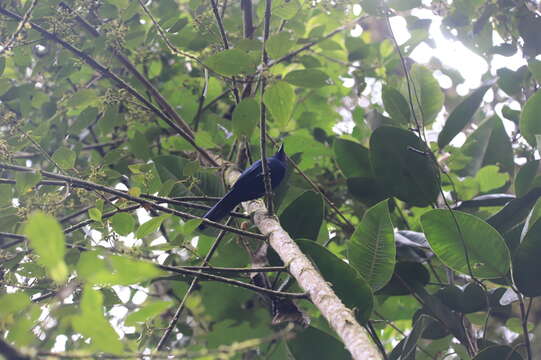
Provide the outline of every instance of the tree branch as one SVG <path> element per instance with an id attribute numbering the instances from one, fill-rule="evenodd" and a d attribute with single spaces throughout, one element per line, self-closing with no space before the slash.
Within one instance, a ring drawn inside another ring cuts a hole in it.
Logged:
<path id="1" fill-rule="evenodd" d="M 162 212 L 178 216 L 184 219 L 197 219 L 202 220 L 205 224 L 224 230 L 251 238 L 255 239 L 264 240 L 267 238 L 263 235 L 242 230 L 215 222 L 198 216 L 161 206 L 149 200 L 131 195 L 127 192 L 109 187 L 104 185 L 94 183 L 69 176 L 49 172 L 42 170 L 7 164 L 0 163 L 0 169 L 28 172 L 39 172 L 42 176 L 50 178 L 62 180 L 71 184 L 74 184 L 87 189 L 102 191 L 134 202 L 143 205 L 153 208 Z"/>
<path id="2" fill-rule="evenodd" d="M 260 200 L 242 203 L 249 214 L 253 214 L 254 222 L 261 232 L 269 238 L 269 243 L 288 267 L 291 274 L 297 281 L 300 287 L 307 292 L 312 303 L 318 308 L 345 345 L 354 359 L 359 360 L 382 359 L 378 349 L 370 339 L 369 335 L 365 329 L 359 325 L 353 314 L 352 310 L 348 309 L 335 294 L 330 286 L 307 257 L 302 252 L 294 241 L 281 226 L 278 220 L 274 217 L 268 216 L 266 208 Z M 233 185 L 240 175 L 239 171 L 231 167 L 226 170 L 225 178 L 228 184 Z"/>
<path id="3" fill-rule="evenodd" d="M 261 73 L 260 98 L 260 148 L 265 194 L 265 198 L 269 216 L 274 215 L 274 206 L 272 196 L 271 176 L 269 166 L 267 161 L 266 146 L 266 107 L 263 100 L 266 83 L 265 75 Z M 266 51 L 266 44 L 269 36 L 270 30 L 271 12 L 272 0 L 266 0 L 265 3 L 264 24 L 262 50 L 262 62 L 263 66 L 266 66 L 268 59 L 268 55 Z"/>
<path id="4" fill-rule="evenodd" d="M 196 144 L 194 138 L 182 127 L 173 121 L 168 116 L 122 79 L 108 68 L 104 66 L 88 55 L 79 49 L 60 38 L 56 35 L 48 31 L 33 22 L 27 22 L 31 27 L 45 37 L 57 43 L 77 56 L 94 69 L 99 72 L 105 77 L 111 80 L 121 88 L 124 89 L 151 110 L 155 114 L 163 120 L 198 151 L 211 165 L 219 166 L 215 159 L 211 157 L 207 151 Z M 23 19 L 20 16 L 4 8 L 0 7 L 0 14 L 19 20 Z"/>

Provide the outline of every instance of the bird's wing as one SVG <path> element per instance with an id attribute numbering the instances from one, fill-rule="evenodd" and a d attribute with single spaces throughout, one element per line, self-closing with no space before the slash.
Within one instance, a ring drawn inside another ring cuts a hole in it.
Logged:
<path id="1" fill-rule="evenodd" d="M 261 160 L 258 160 L 252 164 L 249 168 L 245 169 L 241 175 L 238 179 L 234 186 L 242 186 L 245 181 L 253 179 L 262 176 L 262 171 Z"/>

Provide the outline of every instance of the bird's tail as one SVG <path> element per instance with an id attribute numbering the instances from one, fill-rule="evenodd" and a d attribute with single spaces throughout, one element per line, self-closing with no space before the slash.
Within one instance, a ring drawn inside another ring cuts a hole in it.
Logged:
<path id="1" fill-rule="evenodd" d="M 215 222 L 220 220 L 232 211 L 240 202 L 238 199 L 238 195 L 235 188 L 233 188 L 226 193 L 223 198 L 218 201 L 203 217 Z M 207 226 L 203 222 L 199 227 L 200 230 L 204 229 Z"/>

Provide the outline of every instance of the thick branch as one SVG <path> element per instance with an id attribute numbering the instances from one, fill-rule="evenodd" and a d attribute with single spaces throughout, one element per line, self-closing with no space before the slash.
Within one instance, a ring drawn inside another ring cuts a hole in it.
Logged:
<path id="1" fill-rule="evenodd" d="M 264 235 L 268 236 L 270 244 L 280 257 L 283 262 L 288 266 L 290 274 L 296 279 L 300 287 L 308 293 L 310 299 L 319 310 L 339 336 L 354 359 L 359 360 L 381 359 L 381 355 L 376 347 L 372 342 L 366 330 L 356 321 L 352 310 L 348 309 L 335 294 L 332 289 L 310 261 L 302 252 L 295 242 L 281 226 L 278 220 L 274 217 L 267 215 L 267 210 L 260 200 L 242 203 L 249 214 L 253 214 L 255 224 Z M 226 182 L 231 185 L 238 179 L 241 173 L 233 168 L 228 168 L 226 172 Z"/>

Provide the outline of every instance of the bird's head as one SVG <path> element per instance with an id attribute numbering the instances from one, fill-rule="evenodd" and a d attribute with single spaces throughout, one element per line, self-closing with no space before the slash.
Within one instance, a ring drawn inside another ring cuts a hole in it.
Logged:
<path id="1" fill-rule="evenodd" d="M 284 148 L 284 144 L 282 143 L 279 149 L 274 156 L 275 157 L 281 161 L 285 161 L 286 159 L 286 154 Z"/>

